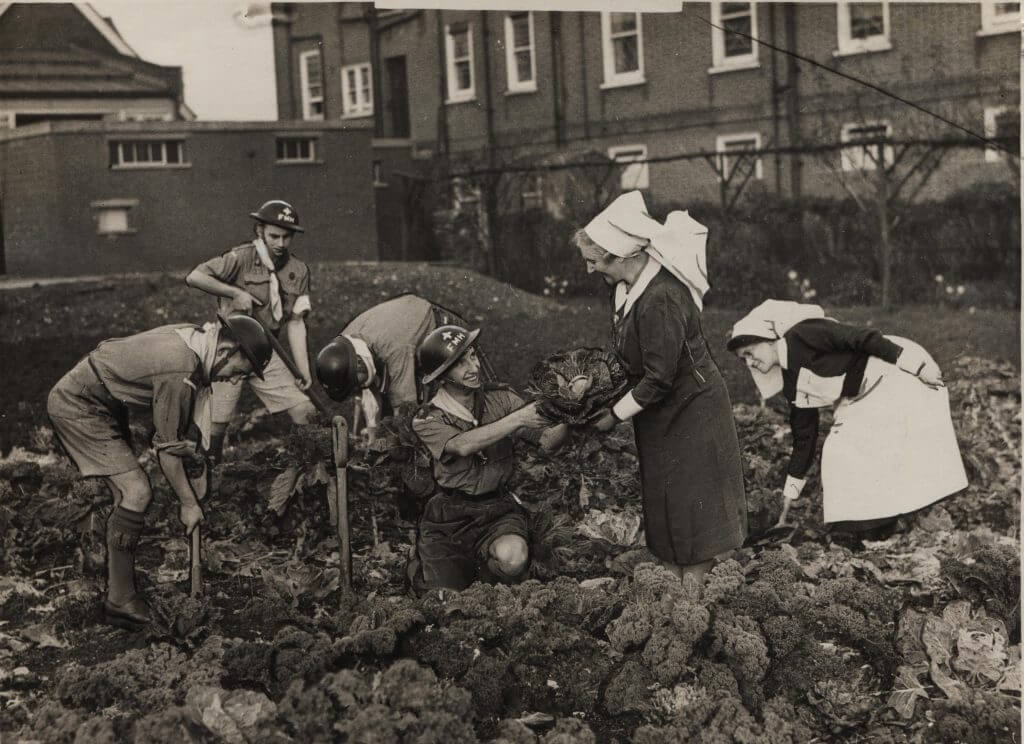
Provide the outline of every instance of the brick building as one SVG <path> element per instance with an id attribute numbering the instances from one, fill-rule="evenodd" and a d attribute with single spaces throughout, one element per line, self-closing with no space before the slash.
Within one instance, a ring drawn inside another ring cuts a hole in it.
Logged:
<path id="1" fill-rule="evenodd" d="M 118 272 L 182 270 L 252 237 L 250 213 L 263 199 L 282 198 L 294 203 L 307 232 L 296 241 L 295 252 L 306 260 L 377 259 L 374 206 L 365 196 L 372 192 L 370 133 L 333 122 L 44 122 L 0 132 L 0 207 L 2 214 L 0 249 L 8 274 L 25 276 L 97 274 Z"/>
<path id="2" fill-rule="evenodd" d="M 346 121 L 373 131 L 404 152 L 447 157 L 451 165 L 504 165 L 597 152 L 624 163 L 701 151 L 722 153 L 719 157 L 623 166 L 620 187 L 645 189 L 656 199 L 687 201 L 718 196 L 721 180 L 736 165 L 736 150 L 872 140 L 884 136 L 897 140 L 966 135 L 921 112 L 821 68 L 748 39 L 753 37 L 872 83 L 988 137 L 1019 129 L 1020 8 L 1018 3 L 686 3 L 675 13 L 517 12 L 449 10 L 373 10 L 367 3 L 276 3 L 274 32 L 279 118 Z M 870 153 L 854 146 L 822 157 L 766 155 L 751 165 L 753 187 L 786 196 L 841 194 L 837 173 L 871 169 Z M 949 152 L 924 193 L 938 197 L 972 182 L 1013 178 L 997 152 L 976 148 Z M 389 183 L 389 169 L 415 166 L 377 157 L 377 182 Z M 554 179 L 539 175 L 523 196 L 542 197 Z"/>

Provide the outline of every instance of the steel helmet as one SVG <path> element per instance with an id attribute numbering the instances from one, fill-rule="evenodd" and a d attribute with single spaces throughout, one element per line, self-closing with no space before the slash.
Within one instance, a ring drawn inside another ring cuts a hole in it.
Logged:
<path id="1" fill-rule="evenodd" d="M 294 232 L 304 232 L 304 228 L 300 227 L 298 214 L 290 204 L 281 200 L 271 200 L 266 202 L 255 212 L 251 212 L 250 216 L 262 223 L 269 224 L 284 228 Z"/>
<path id="2" fill-rule="evenodd" d="M 359 388 L 357 355 L 352 343 L 345 336 L 340 335 L 324 347 L 316 357 L 315 370 L 318 381 L 333 401 L 342 402 Z"/>
<path id="3" fill-rule="evenodd" d="M 428 334 L 417 348 L 417 366 L 424 374 L 421 381 L 425 385 L 434 381 L 455 364 L 472 345 L 480 333 L 480 329 L 469 331 L 462 327 L 454 325 L 443 325 Z"/>
<path id="4" fill-rule="evenodd" d="M 271 358 L 273 351 L 267 332 L 259 322 L 250 316 L 240 313 L 235 313 L 225 317 L 218 313 L 217 316 L 222 326 L 222 333 L 227 337 L 236 342 L 243 354 L 249 361 L 253 368 L 253 373 L 261 380 L 265 379 L 263 373 Z"/>

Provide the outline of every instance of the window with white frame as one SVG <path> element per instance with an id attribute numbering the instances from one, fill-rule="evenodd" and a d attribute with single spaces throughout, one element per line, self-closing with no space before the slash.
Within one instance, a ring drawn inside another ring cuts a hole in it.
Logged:
<path id="1" fill-rule="evenodd" d="M 879 2 L 849 2 L 841 0 L 837 3 L 838 47 L 838 54 L 852 54 L 875 51 L 883 51 L 891 48 L 890 38 L 889 5 L 887 1 Z"/>
<path id="2" fill-rule="evenodd" d="M 623 168 L 620 178 L 620 186 L 623 191 L 649 188 L 649 170 L 647 160 L 647 147 L 643 145 L 626 145 L 609 148 L 608 153 L 609 158 L 618 163 L 628 164 Z"/>
<path id="3" fill-rule="evenodd" d="M 521 192 L 522 206 L 523 210 L 544 207 L 544 198 L 543 187 L 544 181 L 543 174 L 539 173 L 533 173 L 525 175 Z"/>
<path id="4" fill-rule="evenodd" d="M 1020 3 L 996 2 L 981 2 L 981 29 L 980 33 L 985 34 L 1003 33 L 1016 31 L 1020 32 L 1021 24 Z"/>
<path id="5" fill-rule="evenodd" d="M 300 53 L 300 87 L 302 102 L 302 118 L 308 120 L 324 120 L 324 95 L 322 63 L 318 49 Z"/>
<path id="6" fill-rule="evenodd" d="M 131 234 L 137 232 L 132 226 L 131 214 L 133 209 L 139 204 L 138 199 L 106 199 L 90 203 L 97 225 L 97 231 L 98 235 L 113 236 L 121 234 Z"/>
<path id="7" fill-rule="evenodd" d="M 472 26 L 467 23 L 457 23 L 446 26 L 446 47 L 448 103 L 473 100 L 475 96 L 475 90 L 473 64 Z"/>
<path id="8" fill-rule="evenodd" d="M 1002 140 L 998 143 L 1001 149 L 990 147 L 985 148 L 985 162 L 1000 162 L 1007 154 L 1007 150 L 1019 156 L 1020 148 L 1020 109 L 1014 106 L 999 106 L 997 107 L 986 107 L 984 111 L 984 129 L 986 138 Z"/>
<path id="9" fill-rule="evenodd" d="M 860 170 L 873 171 L 881 164 L 887 167 L 893 163 L 893 147 L 882 142 L 891 137 L 892 128 L 888 122 L 880 121 L 876 122 L 854 123 L 843 125 L 841 132 L 841 143 L 851 143 L 851 146 L 844 147 L 841 152 L 841 166 L 843 171 L 851 171 Z"/>
<path id="10" fill-rule="evenodd" d="M 738 67 L 750 67 L 757 64 L 758 55 L 756 42 L 751 39 L 757 39 L 757 26 L 756 5 L 752 2 L 713 2 L 712 7 L 712 46 L 714 71 Z"/>
<path id="11" fill-rule="evenodd" d="M 505 38 L 507 85 L 509 92 L 528 92 L 537 90 L 535 60 L 534 26 L 532 12 L 521 12 L 519 13 L 508 13 L 505 17 Z"/>
<path id="12" fill-rule="evenodd" d="M 643 47 L 641 13 L 601 12 L 604 79 L 603 87 L 613 87 L 644 83 Z"/>
<path id="13" fill-rule="evenodd" d="M 745 156 L 740 153 L 761 150 L 761 140 L 760 133 L 742 133 L 738 134 L 723 135 L 716 137 L 716 151 L 718 155 L 719 179 L 728 182 L 740 182 L 745 180 L 749 177 L 763 179 L 762 162 L 760 156 Z"/>
<path id="14" fill-rule="evenodd" d="M 0 129 L 12 129 L 16 127 L 16 113 L 0 111 Z"/>
<path id="15" fill-rule="evenodd" d="M 276 163 L 307 163 L 316 162 L 316 137 L 276 137 Z"/>
<path id="16" fill-rule="evenodd" d="M 369 63 L 356 64 L 343 66 L 341 70 L 343 111 L 342 117 L 362 117 L 372 115 L 373 111 L 373 98 L 371 68 Z"/>
<path id="17" fill-rule="evenodd" d="M 109 145 L 109 163 L 111 168 L 180 167 L 185 165 L 184 141 L 172 139 L 167 140 L 146 139 L 142 140 L 110 140 Z"/>

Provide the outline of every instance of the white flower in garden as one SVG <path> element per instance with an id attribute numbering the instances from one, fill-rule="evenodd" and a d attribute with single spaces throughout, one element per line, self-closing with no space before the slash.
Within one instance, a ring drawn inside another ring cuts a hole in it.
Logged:
<path id="1" fill-rule="evenodd" d="M 944 277 L 940 274 L 936 274 L 938 275 L 935 275 L 935 280 L 937 283 L 941 283 L 944 281 Z"/>
<path id="2" fill-rule="evenodd" d="M 551 292 L 550 288 L 544 288 L 543 293 L 546 296 L 550 296 Z"/>
<path id="3" fill-rule="evenodd" d="M 964 294 L 966 290 L 964 286 L 960 285 L 956 287 L 956 291 L 957 295 L 962 295 Z"/>
<path id="4" fill-rule="evenodd" d="M 954 289 L 951 285 L 946 287 L 946 293 L 950 295 L 954 293 Z"/>
<path id="5" fill-rule="evenodd" d="M 968 308 L 968 313 L 973 315 L 976 311 L 976 307 L 972 306 Z"/>
<path id="6" fill-rule="evenodd" d="M 810 287 L 810 283 L 809 279 L 805 278 L 804 278 L 801 283 L 801 287 L 806 288 Z"/>
<path id="7" fill-rule="evenodd" d="M 798 278 L 798 273 L 794 270 L 790 270 L 787 275 L 790 280 L 795 282 Z"/>
<path id="8" fill-rule="evenodd" d="M 808 299 L 812 299 L 817 296 L 817 294 L 816 290 L 812 289 L 806 293 L 806 298 Z"/>

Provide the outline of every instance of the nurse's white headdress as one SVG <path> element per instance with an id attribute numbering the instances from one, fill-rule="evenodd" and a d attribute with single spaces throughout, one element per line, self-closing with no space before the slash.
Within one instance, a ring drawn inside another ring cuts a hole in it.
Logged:
<path id="1" fill-rule="evenodd" d="M 670 213 L 664 226 L 649 216 L 641 191 L 632 191 L 618 197 L 587 224 L 584 230 L 588 237 L 607 252 L 620 257 L 630 257 L 644 250 L 657 262 L 687 286 L 698 308 L 702 310 L 704 296 L 709 288 L 706 257 L 707 228 L 695 220 L 685 210 Z"/>
<path id="2" fill-rule="evenodd" d="M 794 325 L 805 320 L 825 317 L 824 310 L 818 305 L 776 300 L 766 300 L 733 325 L 726 346 L 732 352 L 743 346 L 759 341 L 776 341 L 784 336 Z M 747 367 L 763 399 L 767 399 L 781 391 L 783 386 L 781 367 L 777 366 L 765 373 Z"/>

